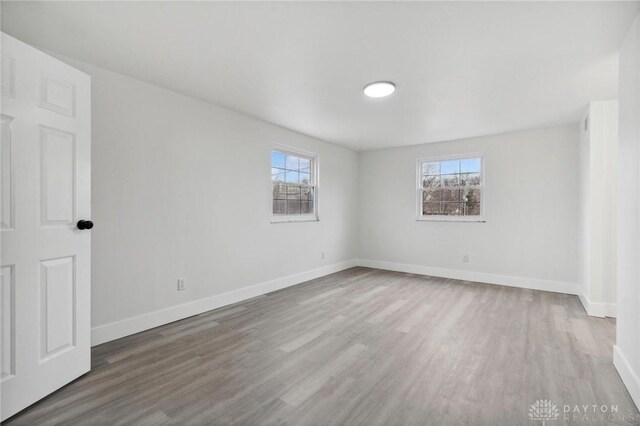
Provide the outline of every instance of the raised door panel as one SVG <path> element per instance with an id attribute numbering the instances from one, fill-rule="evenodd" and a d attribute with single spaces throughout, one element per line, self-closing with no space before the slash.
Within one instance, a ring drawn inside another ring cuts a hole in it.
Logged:
<path id="1" fill-rule="evenodd" d="M 2 345 L 0 355 L 0 381 L 5 381 L 15 375 L 15 295 L 14 272 L 13 265 L 0 267 L 0 344 Z"/>
<path id="2" fill-rule="evenodd" d="M 41 290 L 40 294 L 41 308 L 41 349 L 42 359 L 48 359 L 76 345 L 75 344 L 75 261 L 74 256 L 41 261 Z"/>
<path id="3" fill-rule="evenodd" d="M 42 224 L 46 226 L 67 225 L 73 224 L 75 215 L 75 169 L 76 165 L 75 144 L 75 138 L 73 134 L 50 128 L 41 127 L 41 173 L 42 181 L 41 200 Z"/>
<path id="4" fill-rule="evenodd" d="M 10 230 L 14 228 L 14 202 L 13 198 L 14 190 L 13 186 L 14 182 L 13 174 L 12 153 L 12 145 L 13 141 L 11 125 L 12 125 L 12 118 L 1 114 L 0 119 L 1 124 L 0 137 L 0 165 L 1 169 L 0 174 L 0 229 L 5 230 Z"/>
<path id="5" fill-rule="evenodd" d="M 3 96 L 13 98 L 15 95 L 15 62 L 14 58 L 8 55 L 2 54 L 0 58 L 0 62 L 1 68 L 0 73 L 1 81 L 1 92 Z"/>
<path id="6" fill-rule="evenodd" d="M 66 115 L 75 118 L 76 92 L 74 84 L 52 77 L 43 77 L 41 81 L 41 93 L 40 106 L 46 109 Z"/>

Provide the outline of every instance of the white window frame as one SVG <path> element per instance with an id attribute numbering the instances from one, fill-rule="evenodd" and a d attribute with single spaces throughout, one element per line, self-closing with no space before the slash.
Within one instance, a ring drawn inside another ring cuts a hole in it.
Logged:
<path id="1" fill-rule="evenodd" d="M 280 144 L 273 144 L 270 151 L 269 160 L 270 164 L 269 187 L 270 192 L 269 205 L 270 222 L 273 224 L 282 223 L 305 222 L 315 222 L 319 221 L 319 169 L 319 155 L 316 153 Z M 273 184 L 271 170 L 273 166 L 271 156 L 272 151 L 276 151 L 291 155 L 305 157 L 311 161 L 311 176 L 314 184 L 308 186 L 314 188 L 314 212 L 309 214 L 289 215 L 277 215 L 273 214 Z"/>
<path id="2" fill-rule="evenodd" d="M 422 157 L 417 159 L 416 166 L 416 207 L 417 221 L 434 222 L 466 222 L 485 223 L 485 212 L 486 196 L 485 181 L 486 177 L 485 168 L 485 158 L 483 153 L 464 153 L 460 154 L 432 157 Z M 480 179 L 481 183 L 479 187 L 481 196 L 480 201 L 480 215 L 474 216 L 459 216 L 437 215 L 423 215 L 422 210 L 422 191 L 424 190 L 422 186 L 422 167 L 423 163 L 453 160 L 463 160 L 472 158 L 480 158 L 481 162 L 480 175 Z"/>

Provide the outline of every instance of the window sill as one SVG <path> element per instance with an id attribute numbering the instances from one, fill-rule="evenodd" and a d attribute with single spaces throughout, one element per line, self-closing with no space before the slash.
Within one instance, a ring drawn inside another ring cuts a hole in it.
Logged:
<path id="1" fill-rule="evenodd" d="M 452 222 L 475 223 L 486 223 L 486 220 L 482 218 L 458 218 L 436 217 L 419 217 L 415 220 L 418 222 Z"/>
<path id="2" fill-rule="evenodd" d="M 284 223 L 307 222 L 318 222 L 319 218 L 315 216 L 288 216 L 290 217 L 284 216 L 286 217 L 272 217 L 270 223 L 275 224 Z"/>

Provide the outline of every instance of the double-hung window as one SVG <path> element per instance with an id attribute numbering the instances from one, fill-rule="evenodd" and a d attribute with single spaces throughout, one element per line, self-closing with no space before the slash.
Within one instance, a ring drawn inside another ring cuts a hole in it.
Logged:
<path id="1" fill-rule="evenodd" d="M 272 222 L 313 221 L 318 220 L 317 207 L 318 189 L 317 185 L 318 177 L 318 158 L 316 154 L 285 148 L 276 147 L 271 152 Z"/>
<path id="2" fill-rule="evenodd" d="M 418 179 L 418 220 L 469 221 L 483 221 L 483 157 L 479 153 L 461 156 L 419 159 L 417 169 Z"/>

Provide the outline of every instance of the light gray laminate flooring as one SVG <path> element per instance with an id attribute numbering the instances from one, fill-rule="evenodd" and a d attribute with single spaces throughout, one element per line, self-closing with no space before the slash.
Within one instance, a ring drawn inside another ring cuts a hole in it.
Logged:
<path id="1" fill-rule="evenodd" d="M 539 425 L 529 418 L 529 405 L 542 398 L 554 402 L 559 410 L 559 417 L 545 424 L 604 424 L 610 419 L 619 424 L 640 424 L 640 416 L 612 363 L 615 320 L 588 317 L 576 296 L 361 268 L 354 268 L 94 347 L 92 371 L 9 420 L 8 424 L 117 425 L 207 424 L 372 425 L 449 425 Z M 617 405 L 615 417 L 590 412 L 566 419 L 564 405 Z"/>

